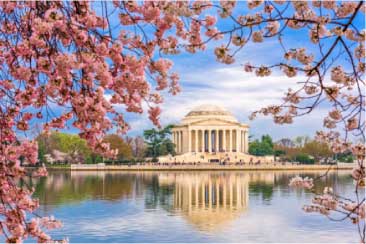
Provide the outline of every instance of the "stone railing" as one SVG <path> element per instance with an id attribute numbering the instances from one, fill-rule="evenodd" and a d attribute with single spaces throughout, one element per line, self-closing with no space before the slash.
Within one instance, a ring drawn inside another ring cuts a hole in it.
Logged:
<path id="1" fill-rule="evenodd" d="M 306 165 L 284 164 L 277 164 L 245 165 L 230 165 L 208 164 L 195 164 L 197 165 L 189 164 L 184 165 L 182 164 L 178 165 L 168 164 L 152 165 L 154 164 L 134 165 L 115 165 L 93 164 L 79 164 L 75 165 L 71 165 L 70 169 L 73 170 L 110 170 L 133 171 L 148 171 L 157 170 L 155 171 L 163 170 L 168 170 L 175 171 L 184 170 L 188 171 L 195 170 L 329 170 L 348 170 L 353 169 L 354 165 L 355 164 L 322 165 Z"/>
<path id="2" fill-rule="evenodd" d="M 71 170 L 104 170 L 104 169 L 109 166 L 107 166 L 103 163 L 100 163 L 96 164 L 71 164 L 70 167 Z"/>

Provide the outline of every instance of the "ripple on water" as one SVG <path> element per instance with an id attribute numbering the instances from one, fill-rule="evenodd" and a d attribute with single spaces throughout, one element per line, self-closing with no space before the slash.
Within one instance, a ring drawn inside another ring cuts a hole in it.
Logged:
<path id="1" fill-rule="evenodd" d="M 346 222 L 340 223 L 329 222 L 325 217 L 314 214 L 305 214 L 301 209 L 301 205 L 310 202 L 312 195 L 306 192 L 288 189 L 289 178 L 299 173 L 267 172 L 160 172 L 128 173 L 120 172 L 97 174 L 90 172 L 86 175 L 58 171 L 52 172 L 45 182 L 36 182 L 36 196 L 40 198 L 41 206 L 39 213 L 44 214 L 51 214 L 64 222 L 64 228 L 50 232 L 57 238 L 68 236 L 71 242 L 351 242 L 358 241 L 358 235 L 354 225 Z M 318 184 L 332 186 L 340 195 L 351 195 L 353 190 L 352 179 L 346 174 L 332 174 Z M 319 174 L 299 174 L 313 176 Z"/>

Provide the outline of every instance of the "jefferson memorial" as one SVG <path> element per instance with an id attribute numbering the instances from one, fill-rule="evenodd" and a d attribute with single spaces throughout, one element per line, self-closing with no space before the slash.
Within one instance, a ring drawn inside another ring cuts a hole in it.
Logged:
<path id="1" fill-rule="evenodd" d="M 172 128 L 172 140 L 175 145 L 176 155 L 160 157 L 159 162 L 201 163 L 214 162 L 248 162 L 252 160 L 257 160 L 268 161 L 263 157 L 257 157 L 248 155 L 248 148 L 249 126 L 238 121 L 230 112 L 223 108 L 215 105 L 201 105 L 192 110 L 177 124 Z"/>

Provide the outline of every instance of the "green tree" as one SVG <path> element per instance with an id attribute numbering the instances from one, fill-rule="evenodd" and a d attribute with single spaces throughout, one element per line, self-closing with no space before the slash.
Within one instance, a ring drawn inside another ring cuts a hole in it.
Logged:
<path id="1" fill-rule="evenodd" d="M 339 153 L 335 155 L 335 159 L 340 162 L 351 163 L 353 163 L 355 159 L 354 156 L 353 156 L 351 151 L 346 151 L 348 152 L 340 153 Z"/>
<path id="2" fill-rule="evenodd" d="M 309 156 L 310 155 L 303 153 L 301 153 L 295 156 L 295 161 L 296 161 L 303 164 L 314 164 L 315 162 L 315 160 Z"/>
<path id="3" fill-rule="evenodd" d="M 263 135 L 261 139 L 261 141 L 257 140 L 253 141 L 254 142 L 249 143 L 249 153 L 253 155 L 258 156 L 273 155 L 274 153 L 274 146 L 272 138 L 268 135 Z"/>
<path id="4" fill-rule="evenodd" d="M 272 138 L 268 135 L 263 135 L 262 138 L 262 143 L 268 144 L 273 150 L 273 148 L 274 144 Z"/>
<path id="5" fill-rule="evenodd" d="M 46 162 L 44 155 L 47 154 L 52 154 L 54 150 L 56 150 L 68 154 L 67 160 L 69 163 L 73 162 L 78 163 L 86 161 L 90 157 L 91 153 L 92 153 L 90 149 L 87 145 L 86 141 L 75 134 L 62 133 L 58 132 L 53 132 L 49 135 L 45 134 L 40 134 L 36 139 L 38 143 L 38 157 L 41 162 Z"/>
<path id="6" fill-rule="evenodd" d="M 143 134 L 144 135 L 145 143 L 147 144 L 146 155 L 146 156 L 151 157 L 155 159 L 159 156 L 170 154 L 175 155 L 175 146 L 172 142 L 169 137 L 171 134 L 172 125 L 170 125 L 160 130 L 156 130 L 155 128 L 149 130 L 145 130 Z"/>
<path id="7" fill-rule="evenodd" d="M 265 182 L 255 182 L 249 184 L 249 190 L 252 194 L 257 195 L 261 195 L 262 199 L 266 201 L 268 201 L 272 199 L 273 195 L 273 185 L 264 183 Z"/>
<path id="8" fill-rule="evenodd" d="M 58 147 L 61 152 L 64 152 L 70 155 L 73 155 L 77 154 L 81 155 L 85 158 L 84 159 L 90 155 L 91 151 L 89 147 L 87 145 L 85 140 L 74 134 L 60 133 L 56 133 L 55 135 L 58 142 Z"/>
<path id="9" fill-rule="evenodd" d="M 274 151 L 274 154 L 276 157 L 281 156 L 286 154 L 287 153 L 283 150 L 278 150 L 278 149 Z"/>
<path id="10" fill-rule="evenodd" d="M 36 139 L 38 143 L 38 158 L 39 162 L 43 163 L 47 163 L 46 161 L 45 154 L 47 154 L 47 143 L 45 141 L 45 136 L 42 134 L 36 138 Z"/>

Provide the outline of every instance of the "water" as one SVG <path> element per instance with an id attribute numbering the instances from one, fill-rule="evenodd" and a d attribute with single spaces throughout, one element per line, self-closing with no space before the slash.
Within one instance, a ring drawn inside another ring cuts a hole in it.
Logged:
<path id="1" fill-rule="evenodd" d="M 293 190 L 288 187 L 289 179 L 297 174 L 315 177 L 321 173 L 309 173 L 261 172 L 257 171 L 249 172 L 133 172 L 76 172 L 56 171 L 50 172 L 49 177 L 31 182 L 36 188 L 35 196 L 40 199 L 41 206 L 37 213 L 44 215 L 53 215 L 64 223 L 64 227 L 51 232 L 53 238 L 69 237 L 70 242 L 332 242 L 359 242 L 357 228 L 348 221 L 338 222 L 329 221 L 326 217 L 315 214 L 304 213 L 301 209 L 302 204 L 310 203 L 312 195 L 302 190 Z M 348 171 L 330 174 L 317 183 L 320 190 L 324 185 L 332 186 L 338 194 L 352 197 L 354 186 Z"/>

